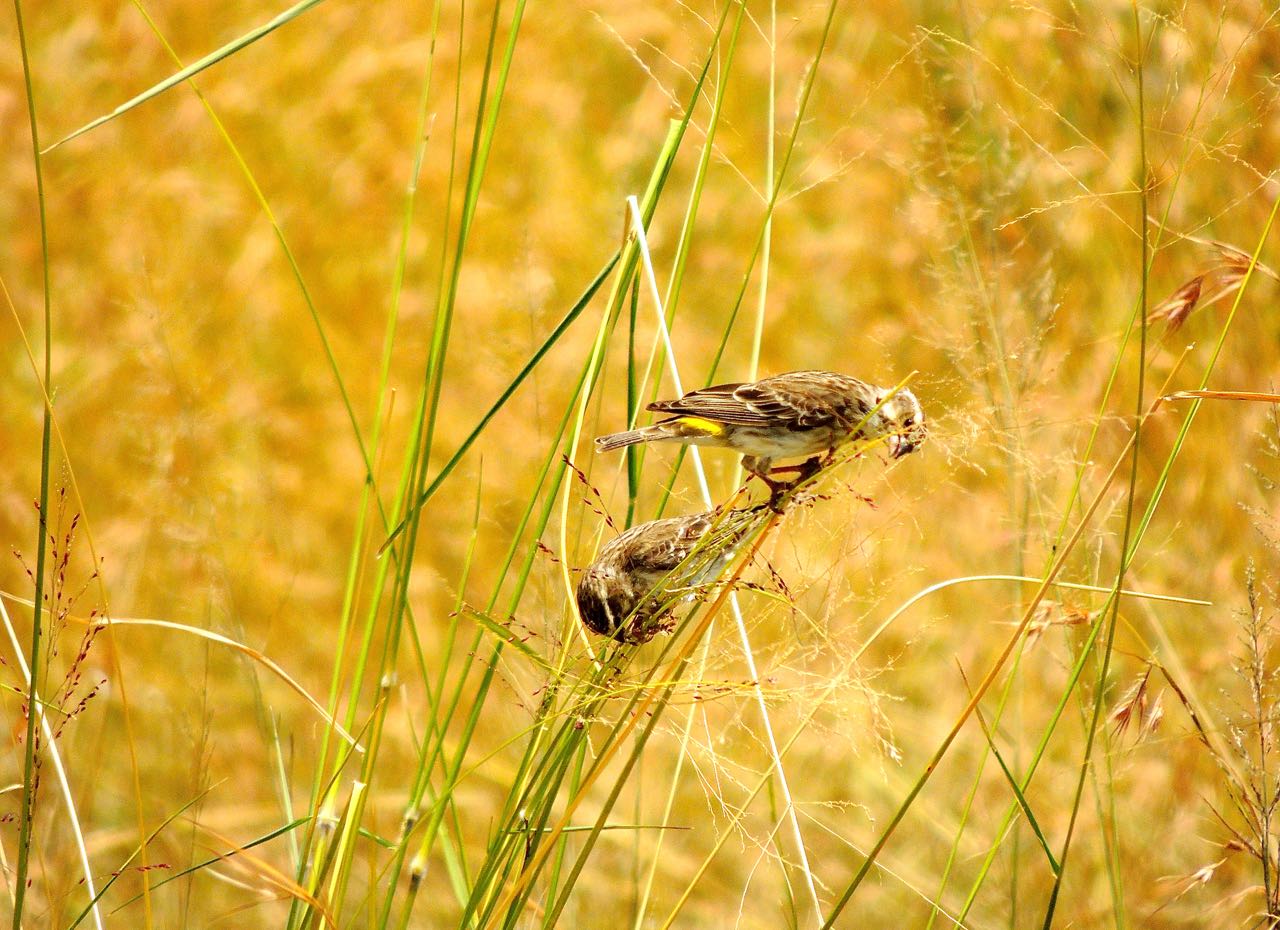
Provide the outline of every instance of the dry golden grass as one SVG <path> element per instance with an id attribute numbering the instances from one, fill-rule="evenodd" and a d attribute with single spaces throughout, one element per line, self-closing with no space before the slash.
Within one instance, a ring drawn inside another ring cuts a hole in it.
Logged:
<path id="1" fill-rule="evenodd" d="M 727 612 L 673 695 L 609 821 L 679 829 L 605 831 L 568 901 L 560 926 L 621 926 L 634 921 L 657 855 L 646 926 L 657 926 L 692 886 L 676 927 L 818 925 L 776 781 L 753 795 L 771 764 L 753 685 L 759 684 L 780 744 L 799 734 L 783 761 L 826 917 L 1021 619 L 1035 586 L 1004 581 L 944 586 L 872 633 L 921 588 L 969 575 L 1042 575 L 1131 437 L 1138 367 L 1134 310 L 1151 314 L 1144 397 L 1196 388 L 1230 319 L 1209 389 L 1277 391 L 1276 247 L 1240 289 L 1277 195 L 1280 28 L 1265 3 L 1141 7 L 1149 221 L 1140 201 L 1134 28 L 1128 4 L 841 4 L 773 219 L 759 370 L 830 368 L 889 385 L 908 375 L 932 420 L 930 443 L 891 468 L 871 454 L 823 486 L 829 497 L 788 513 L 745 576 L 767 590 L 740 592 L 760 680 L 753 681 Z M 240 641 L 248 655 L 172 629 L 118 627 L 77 658 L 85 628 L 69 620 L 53 638 L 46 691 L 78 672 L 59 739 L 99 886 L 155 830 L 160 831 L 104 898 L 108 910 L 211 855 L 238 849 L 308 811 L 324 719 L 252 656 L 266 655 L 324 702 L 336 659 L 356 656 L 337 636 L 364 475 L 360 452 L 300 287 L 250 186 L 192 88 L 183 84 L 44 156 L 53 328 L 54 488 L 70 488 L 67 515 L 81 514 L 65 585 L 80 594 L 73 614 L 166 619 Z M 1125 588 L 1212 600 L 1212 608 L 1122 598 L 1103 708 L 1077 818 L 1072 813 L 1105 636 L 1100 638 L 1024 797 L 1055 857 L 1075 820 L 1054 926 L 1255 926 L 1278 883 L 1245 848 L 1247 810 L 1230 803 L 1253 772 L 1274 793 L 1264 759 L 1224 766 L 1243 706 L 1264 703 L 1241 631 L 1250 559 L 1262 583 L 1246 630 L 1274 609 L 1277 434 L 1264 403 L 1205 399 L 1127 574 Z M 298 261 L 366 440 L 380 419 L 387 429 L 374 455 L 388 507 L 401 470 L 442 286 L 442 251 L 452 262 L 492 7 L 443 5 L 390 379 L 395 401 L 378 410 L 379 369 L 430 39 L 430 5 L 324 3 L 195 78 L 260 186 Z M 641 192 L 672 119 L 682 113 L 722 10 L 707 4 L 579 3 L 526 10 L 459 281 L 429 473 L 439 470 L 619 245 L 625 195 Z M 561 567 L 586 561 L 603 522 L 572 483 L 563 552 L 556 511 L 512 622 L 502 561 L 573 394 L 604 309 L 599 296 L 495 418 L 424 511 L 408 598 L 429 673 L 455 675 L 479 626 L 465 611 L 451 653 L 442 640 L 459 602 L 482 612 L 496 584 L 505 592 L 490 613 L 553 666 L 575 649 Z M 836 926 L 926 926 L 955 842 L 942 909 L 957 914 L 992 844 L 1001 843 L 964 926 L 1031 927 L 1044 922 L 1054 875 L 1025 817 L 997 833 L 1014 797 L 976 718 L 967 723 Z M 768 4 L 751 2 L 733 61 L 672 332 L 685 386 L 705 384 L 765 216 L 770 66 L 774 66 L 779 160 L 827 9 L 783 4 L 772 50 Z M 21 334 L 42 353 L 41 245 L 21 61 L 11 15 L 0 65 L 0 277 L 15 310 L 2 309 L 0 538 L 24 554 L 0 567 L 0 591 L 30 598 L 43 398 Z M 42 143 L 46 146 L 177 70 L 134 5 L 22 4 Z M 410 925 L 457 926 L 459 885 L 474 879 L 552 676 L 522 651 L 506 651 L 451 796 L 462 851 L 437 842 Z M 286 926 L 297 870 L 287 840 L 280 839 L 159 888 L 106 920 L 114 926 Z M 980 707 L 1005 764 L 1025 772 L 1106 596 L 1058 588 L 1039 609 L 998 722 L 1002 676 Z M 433 711 L 407 638 L 390 690 L 366 683 L 352 729 L 364 728 L 380 695 L 391 703 L 363 827 L 394 841 Z M 67 927 L 87 904 L 64 811 L 43 766 L 24 926 Z M 233 2 L 147 8 L 186 63 L 279 13 L 278 8 Z M 649 231 L 660 284 L 665 289 L 717 86 L 716 63 Z M 1063 568 L 1063 580 L 1111 588 L 1118 566 L 1130 475 L 1127 460 Z M 1143 425 L 1133 501 L 1141 517 L 1193 400 L 1168 400 Z M 626 320 L 607 344 L 605 381 L 587 409 L 584 431 L 619 429 L 625 420 Z M 359 840 L 341 926 L 374 925 L 388 854 Z M 760 272 L 757 261 L 716 379 L 748 377 Z M 1 780 L 22 782 L 23 677 L 7 645 L 0 673 L 12 742 Z M 626 471 L 580 444 L 577 461 L 619 523 L 627 509 Z M 636 518 L 652 516 L 676 454 L 648 452 Z M 0 840 L 12 884 L 21 802 L 5 794 Z M 728 453 L 705 454 L 713 494 L 728 499 L 736 476 Z M 589 826 L 620 770 L 625 749 L 574 814 Z M 686 461 L 669 508 L 703 509 Z M 644 360 L 656 335 L 642 288 L 636 353 Z M 611 683 L 618 692 L 658 655 L 653 644 Z M 1140 306 L 1143 229 L 1153 245 L 1147 307 Z M 366 604 L 378 562 L 365 552 L 358 596 Z M 31 610 L 5 599 L 25 641 Z M 375 550 L 386 536 L 371 516 L 366 541 Z M 519 926 L 540 926 L 538 895 Z"/>

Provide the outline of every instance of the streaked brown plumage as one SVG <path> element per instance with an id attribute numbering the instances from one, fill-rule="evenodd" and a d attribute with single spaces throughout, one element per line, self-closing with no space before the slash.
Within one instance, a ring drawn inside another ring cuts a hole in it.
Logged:
<path id="1" fill-rule="evenodd" d="M 730 448 L 743 454 L 743 467 L 775 487 L 768 476 L 774 460 L 829 451 L 855 439 L 872 441 L 884 438 L 894 459 L 916 450 L 927 434 L 923 412 L 915 396 L 905 388 L 894 393 L 842 374 L 825 371 L 797 371 L 745 384 L 723 384 L 689 392 L 678 400 L 653 402 L 647 409 L 672 415 L 653 425 L 597 438 L 597 451 L 606 451 L 642 442 L 668 441 Z M 812 470 L 818 463 L 814 458 L 800 468 Z"/>
<path id="2" fill-rule="evenodd" d="M 580 579 L 576 593 L 579 612 L 586 626 L 595 633 L 634 643 L 642 643 L 670 627 L 669 614 L 675 600 L 713 582 L 733 555 L 736 546 L 751 528 L 758 508 L 733 510 L 723 515 L 715 511 L 653 521 L 632 527 L 604 546 Z"/>

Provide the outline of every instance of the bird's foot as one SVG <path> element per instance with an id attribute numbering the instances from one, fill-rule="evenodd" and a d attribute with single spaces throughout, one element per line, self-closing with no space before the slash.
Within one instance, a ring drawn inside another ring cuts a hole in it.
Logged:
<path id="1" fill-rule="evenodd" d="M 831 462 L 832 457 L 830 452 L 825 458 L 814 456 L 801 463 L 798 470 L 797 483 L 805 481 L 817 474 Z"/>
<path id="2" fill-rule="evenodd" d="M 824 458 L 813 456 L 801 463 L 794 465 L 779 466 L 770 470 L 770 474 L 776 474 L 782 472 L 794 472 L 797 476 L 791 484 L 806 480 L 816 474 L 830 462 L 830 457 Z"/>
<path id="3" fill-rule="evenodd" d="M 774 512 L 779 514 L 783 512 L 780 502 L 783 495 L 793 486 L 792 482 L 772 480 L 768 474 L 755 472 L 749 472 L 749 477 L 757 478 L 766 485 L 770 493 L 768 505 Z"/>

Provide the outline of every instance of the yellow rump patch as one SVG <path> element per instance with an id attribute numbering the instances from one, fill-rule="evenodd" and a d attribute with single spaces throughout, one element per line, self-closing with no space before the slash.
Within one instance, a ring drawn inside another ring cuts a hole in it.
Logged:
<path id="1" fill-rule="evenodd" d="M 707 434 L 707 435 L 716 436 L 721 434 L 726 430 L 723 425 L 710 420 L 691 416 L 681 416 L 678 421 L 680 425 L 689 429 Z"/>

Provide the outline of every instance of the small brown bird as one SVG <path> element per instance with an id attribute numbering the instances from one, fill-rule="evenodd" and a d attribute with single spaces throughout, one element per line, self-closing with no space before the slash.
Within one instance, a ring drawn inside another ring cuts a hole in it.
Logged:
<path id="1" fill-rule="evenodd" d="M 628 529 L 603 547 L 594 562 L 585 570 L 577 586 L 576 599 L 583 622 L 592 632 L 630 643 L 643 643 L 671 627 L 668 617 L 676 599 L 696 594 L 699 588 L 713 583 L 733 556 L 737 545 L 752 528 L 759 508 L 743 508 L 723 514 L 714 511 L 647 522 Z"/>
<path id="2" fill-rule="evenodd" d="M 897 459 L 917 449 L 927 436 L 924 416 L 917 398 L 905 388 L 894 393 L 842 374 L 825 371 L 798 371 L 770 377 L 753 383 L 717 385 L 693 391 L 676 400 L 652 402 L 647 409 L 672 415 L 652 425 L 596 438 L 597 451 L 607 451 L 638 443 L 665 441 L 730 448 L 743 454 L 743 466 L 777 492 L 781 486 L 768 477 L 774 460 L 831 451 L 852 440 L 886 440 L 890 455 Z M 814 473 L 820 465 L 816 456 L 801 465 L 780 469 L 800 472 L 802 476 Z"/>

